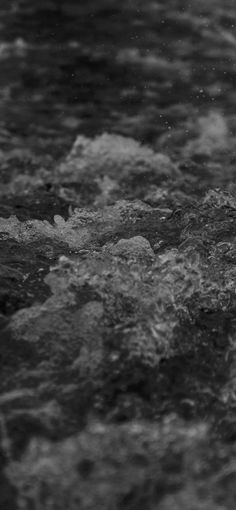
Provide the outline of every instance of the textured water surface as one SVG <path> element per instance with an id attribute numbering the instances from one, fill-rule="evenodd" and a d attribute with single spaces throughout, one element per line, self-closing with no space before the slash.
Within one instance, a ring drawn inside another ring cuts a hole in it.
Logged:
<path id="1" fill-rule="evenodd" d="M 137 510 L 226 510 L 235 509 L 235 417 L 236 205 L 236 133 L 235 92 L 236 6 L 233 0 L 110 1 L 14 0 L 0 1 L 0 450 L 0 509 Z"/>

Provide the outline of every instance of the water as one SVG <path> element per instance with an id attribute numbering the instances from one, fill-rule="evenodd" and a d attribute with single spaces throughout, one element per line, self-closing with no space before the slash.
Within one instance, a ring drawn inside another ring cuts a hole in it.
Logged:
<path id="1" fill-rule="evenodd" d="M 0 85 L 1 103 L 1 125 L 13 134 L 21 138 L 36 151 L 42 152 L 42 146 L 56 157 L 64 153 L 77 132 L 92 135 L 105 131 L 122 133 L 173 152 L 188 135 L 189 123 L 194 122 L 197 116 L 203 112 L 218 110 L 228 117 L 232 128 L 235 132 L 235 120 L 232 116 L 235 100 L 235 54 L 236 40 L 234 24 L 235 7 L 230 0 L 223 8 L 219 1 L 204 3 L 176 0 L 165 2 L 155 1 L 141 2 L 137 1 L 124 2 L 88 1 L 84 7 L 77 2 L 44 1 L 39 4 L 25 1 L 2 4 L 2 25 L 0 36 L 2 42 L 1 75 Z"/>
<path id="2" fill-rule="evenodd" d="M 15 174 L 28 173 L 36 175 L 39 168 L 53 169 L 59 160 L 67 154 L 77 134 L 93 136 L 105 131 L 132 137 L 168 154 L 193 176 L 198 175 L 202 186 L 211 187 L 222 182 L 229 187 L 235 179 L 235 153 L 233 147 L 236 134 L 235 95 L 236 64 L 235 1 L 212 0 L 207 2 L 198 0 L 141 1 L 89 0 L 84 5 L 74 0 L 64 2 L 47 0 L 35 1 L 1 1 L 0 12 L 0 142 L 1 146 L 0 175 L 2 184 L 9 183 Z M 185 337 L 199 331 L 199 339 L 210 342 L 197 347 L 195 352 L 164 362 L 161 371 L 159 393 L 153 397 L 155 408 L 151 420 L 163 414 L 176 411 L 186 418 L 212 420 L 217 429 L 219 418 L 225 415 L 225 405 L 217 399 L 224 383 L 229 365 L 225 357 L 226 341 L 232 317 L 224 313 L 212 315 L 203 311 L 198 324 L 192 328 L 188 325 Z M 65 246 L 55 246 L 55 256 L 49 262 L 40 251 L 40 246 L 26 246 L 15 261 L 16 246 L 6 242 L 1 252 L 2 263 L 17 263 L 17 268 L 25 274 L 32 272 L 24 293 L 20 284 L 5 276 L 1 312 L 8 317 L 18 309 L 47 298 L 43 277 L 60 254 L 65 252 Z M 68 215 L 68 204 L 61 200 L 48 188 L 22 199 L 14 195 L 1 200 L 0 211 L 3 217 L 15 212 L 21 220 L 32 218 L 53 220 L 54 214 Z M 196 153 L 186 168 L 186 160 L 191 159 L 192 142 L 197 135 L 202 143 L 207 139 L 209 154 Z M 179 227 L 170 223 L 164 234 L 172 247 L 179 244 Z M 110 386 L 104 398 L 109 403 L 119 390 Z M 156 225 L 154 221 L 140 233 L 148 235 L 148 230 L 156 236 Z M 220 235 L 224 236 L 226 227 L 219 211 Z M 127 419 L 117 405 L 117 421 Z M 141 393 L 140 387 L 134 385 L 130 391 Z M 43 275 L 37 277 L 38 267 L 43 267 Z M 231 426 L 231 414 L 224 430 Z M 222 148 L 221 155 L 217 153 L 218 146 Z M 201 234 L 202 224 L 196 226 Z M 11 294 L 14 283 L 16 294 Z M 146 417 L 150 417 L 150 406 Z M 8 304 L 4 310 L 3 302 Z"/>

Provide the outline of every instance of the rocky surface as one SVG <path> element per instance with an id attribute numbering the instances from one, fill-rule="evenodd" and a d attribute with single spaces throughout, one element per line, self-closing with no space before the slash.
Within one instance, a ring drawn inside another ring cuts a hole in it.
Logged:
<path id="1" fill-rule="evenodd" d="M 96 510 L 235 510 L 236 417 L 235 413 L 236 363 L 236 139 L 235 86 L 236 8 L 232 0 L 150 1 L 87 0 L 86 5 L 75 0 L 2 1 L 0 27 L 0 389 L 0 510 Z"/>

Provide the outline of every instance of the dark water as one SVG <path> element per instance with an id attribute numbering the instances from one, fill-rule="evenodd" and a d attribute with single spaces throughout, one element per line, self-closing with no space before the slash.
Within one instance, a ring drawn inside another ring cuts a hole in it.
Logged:
<path id="1" fill-rule="evenodd" d="M 219 110 L 229 117 L 235 131 L 235 120 L 231 118 L 235 102 L 235 51 L 236 43 L 234 23 L 235 7 L 231 0 L 223 4 L 217 1 L 205 3 L 194 0 L 187 2 L 179 0 L 141 2 L 137 0 L 127 2 L 97 1 L 82 2 L 71 1 L 67 2 L 53 1 L 36 2 L 18 1 L 2 4 L 1 9 L 2 25 L 0 35 L 2 47 L 0 89 L 1 99 L 1 125 L 13 134 L 23 139 L 37 151 L 47 150 L 55 156 L 62 154 L 78 131 L 90 135 L 106 131 L 125 134 L 173 151 L 186 135 L 186 125 L 203 112 L 213 109 Z"/>
<path id="2" fill-rule="evenodd" d="M 67 153 L 78 133 L 90 136 L 104 132 L 123 134 L 152 145 L 156 149 L 168 153 L 180 163 L 184 157 L 184 147 L 193 134 L 198 118 L 215 112 L 225 120 L 231 137 L 236 135 L 235 93 L 236 73 L 236 6 L 234 1 L 167 0 L 163 1 L 116 0 L 70 1 L 43 0 L 39 2 L 26 0 L 2 1 L 0 7 L 0 147 L 2 154 L 0 169 L 1 182 L 9 182 L 14 172 L 29 172 L 36 174 L 39 167 L 53 168 L 56 162 Z M 225 358 L 225 339 L 229 331 L 228 323 L 233 319 L 223 312 L 212 316 L 203 312 L 195 329 L 211 343 L 199 347 L 197 353 L 193 352 L 163 363 L 158 397 L 153 397 L 161 413 L 176 411 L 188 418 L 222 419 L 226 407 L 219 405 L 218 395 L 227 378 L 226 373 L 230 365 Z M 49 268 L 65 250 L 64 246 L 54 246 L 54 257 L 48 262 L 37 246 L 26 245 L 16 256 L 16 246 L 5 243 L 1 250 L 1 262 L 15 264 L 19 270 L 32 275 L 27 288 L 22 291 L 22 284 L 18 287 L 17 272 L 12 280 L 6 274 L 1 297 L 2 313 L 8 317 L 17 309 L 28 306 L 37 299 L 47 299 L 47 291 L 42 280 Z M 49 190 L 25 198 L 7 197 L 1 200 L 0 213 L 4 216 L 16 211 L 19 219 L 37 218 L 51 220 L 56 212 L 68 216 L 68 206 Z M 235 162 L 235 155 L 226 151 L 219 162 L 220 168 L 229 167 L 228 182 L 232 176 L 231 169 Z M 42 278 L 37 279 L 36 275 L 39 265 L 43 268 Z M 107 402 L 115 396 L 108 389 Z M 191 326 L 185 336 L 191 341 Z M 205 167 L 201 167 L 202 179 L 205 180 Z M 179 227 L 174 223 L 177 238 Z M 213 322 L 218 333 L 213 332 Z M 152 223 L 150 228 L 157 233 Z"/>

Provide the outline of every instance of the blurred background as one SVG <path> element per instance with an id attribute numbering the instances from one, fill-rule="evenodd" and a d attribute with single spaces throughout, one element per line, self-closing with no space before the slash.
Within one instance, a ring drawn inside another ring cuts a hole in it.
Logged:
<path id="1" fill-rule="evenodd" d="M 234 0 L 176 0 L 64 0 L 1 0 L 0 11 L 0 141 L 3 147 L 26 145 L 37 153 L 48 152 L 56 159 L 64 155 L 79 132 L 91 136 L 105 131 L 117 133 L 133 137 L 172 155 L 188 154 L 190 140 L 207 125 L 207 131 L 214 124 L 218 133 L 217 144 L 223 136 L 223 148 L 226 136 L 234 137 L 236 133 L 235 93 L 236 51 L 236 5 Z"/>

